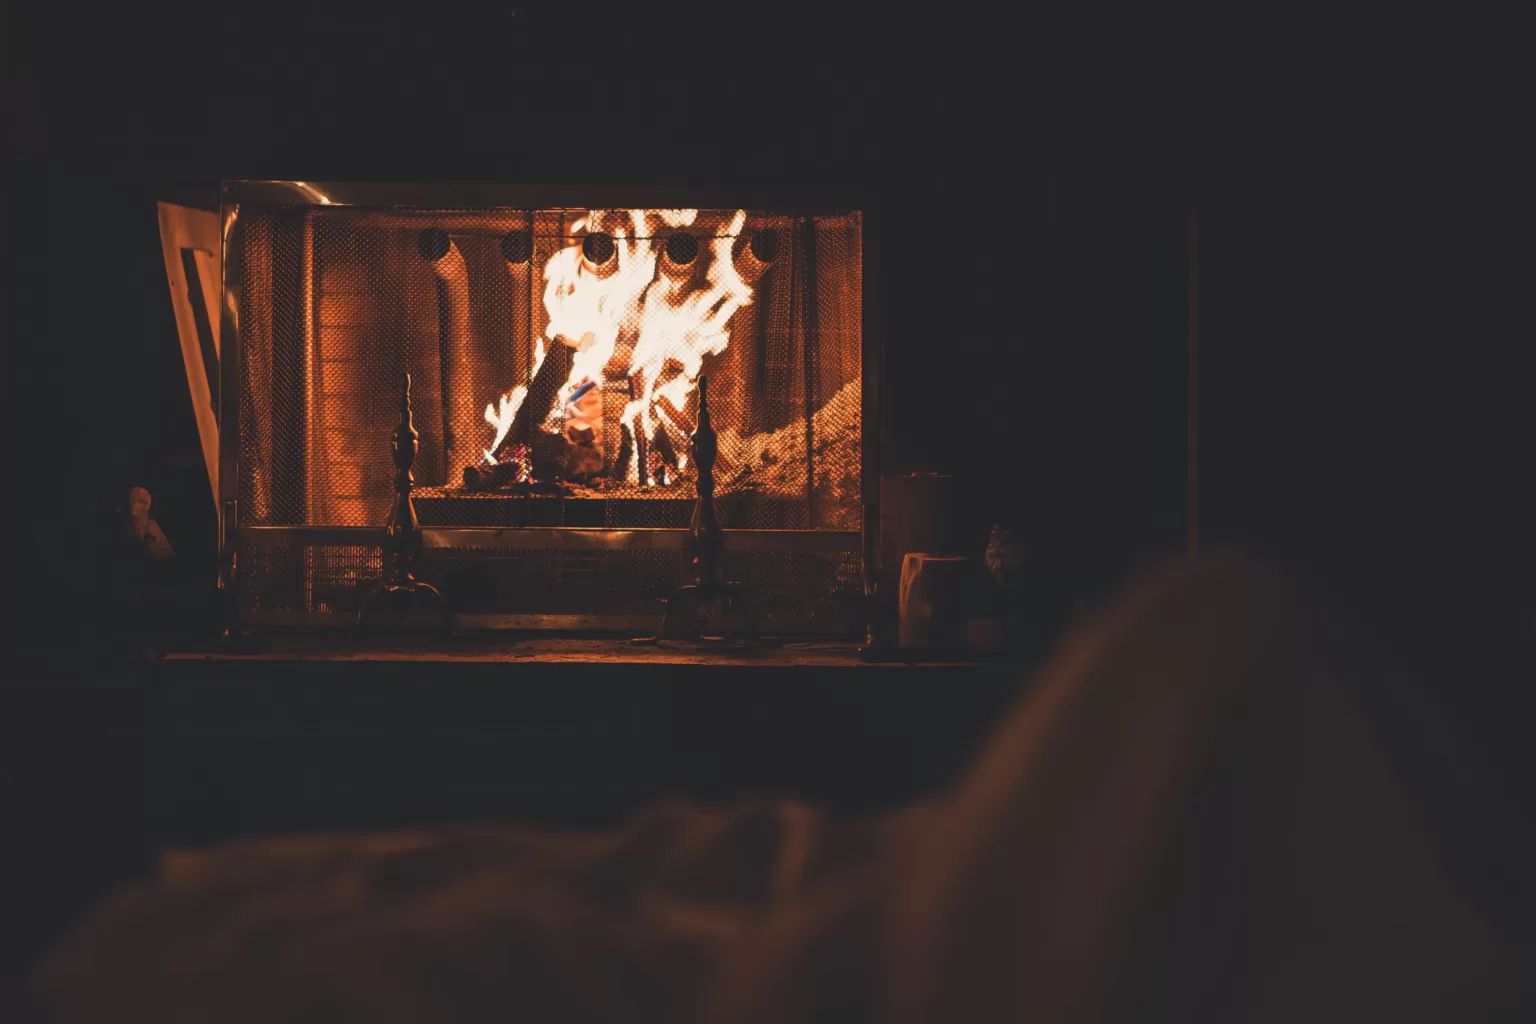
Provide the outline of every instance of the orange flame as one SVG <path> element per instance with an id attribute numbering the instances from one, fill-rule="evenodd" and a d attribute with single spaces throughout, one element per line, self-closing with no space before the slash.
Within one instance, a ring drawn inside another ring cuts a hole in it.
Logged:
<path id="1" fill-rule="evenodd" d="M 730 323 L 736 311 L 752 301 L 753 291 L 734 266 L 732 248 L 746 221 L 746 212 L 738 209 L 724 230 L 708 239 L 709 258 L 702 285 L 692 273 L 659 273 L 660 228 L 676 229 L 694 226 L 699 210 L 629 210 L 628 223 L 604 224 L 615 217 L 614 211 L 592 210 L 569 226 L 573 233 L 609 230 L 615 241 L 616 257 L 600 267 L 589 262 L 578 240 L 558 251 L 545 265 L 544 305 L 550 319 L 544 337 L 574 349 L 571 369 L 543 423 L 551 429 L 601 416 L 601 401 L 586 400 L 583 411 L 566 405 L 566 398 L 584 382 L 601 385 L 622 339 L 631 349 L 622 379 L 639 375 L 641 394 L 626 404 L 615 427 L 625 430 L 634 451 L 636 438 L 653 438 L 664 431 L 682 467 L 686 465 L 687 433 L 674 416 L 687 408 L 705 357 L 725 351 L 730 339 Z M 492 462 L 529 390 L 522 384 L 501 398 L 499 408 L 487 406 L 485 418 L 495 431 L 495 440 L 485 456 Z M 648 467 L 642 467 L 631 459 L 628 482 L 653 484 Z M 541 338 L 537 346 L 534 373 L 541 366 L 545 352 Z M 595 432 L 601 432 L 602 422 L 591 422 Z"/>
<path id="2" fill-rule="evenodd" d="M 495 451 L 499 449 L 511 428 L 528 392 L 528 385 L 519 385 L 510 392 L 501 396 L 498 407 L 488 403 L 483 417 L 496 432 L 491 447 L 483 452 L 487 465 L 496 465 Z M 535 345 L 535 359 L 530 377 L 537 375 L 546 355 L 542 339 L 537 339 Z"/>

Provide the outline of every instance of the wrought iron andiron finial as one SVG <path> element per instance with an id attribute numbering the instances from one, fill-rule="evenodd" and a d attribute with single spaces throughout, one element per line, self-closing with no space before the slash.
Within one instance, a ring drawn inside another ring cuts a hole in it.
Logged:
<path id="1" fill-rule="evenodd" d="M 414 561 L 420 546 L 420 529 L 411 494 L 414 479 L 411 468 L 419 448 L 419 433 L 414 429 L 410 397 L 410 376 L 407 372 L 404 376 L 400 402 L 400 416 L 392 440 L 392 454 L 395 467 L 395 500 L 388 519 L 382 544 L 383 556 L 383 577 L 380 587 L 370 595 L 359 610 L 358 625 L 362 630 L 383 606 L 389 620 L 401 625 L 414 605 L 429 604 L 446 629 L 449 621 L 446 607 L 440 594 L 434 587 L 414 578 Z"/>
<path id="2" fill-rule="evenodd" d="M 701 375 L 698 380 L 699 407 L 697 427 L 691 437 L 696 478 L 697 499 L 689 530 L 689 544 L 692 560 L 692 581 L 675 592 L 668 600 L 661 628 L 655 636 L 636 639 L 633 643 L 654 644 L 665 638 L 704 639 L 712 615 L 734 610 L 743 614 L 746 624 L 745 632 L 749 638 L 755 634 L 749 609 L 742 595 L 724 584 L 722 553 L 725 541 L 714 501 L 715 485 L 713 471 L 717 456 L 717 435 L 712 426 L 707 399 L 707 377 Z"/>
<path id="3" fill-rule="evenodd" d="M 714 499 L 715 484 L 713 471 L 718 454 L 717 435 L 712 426 L 707 400 L 707 377 L 701 376 L 698 383 L 699 403 L 698 425 L 692 437 L 693 458 L 697 473 L 697 501 L 690 524 L 690 538 L 695 586 L 720 586 L 723 582 L 723 568 L 721 556 L 724 540 Z"/>

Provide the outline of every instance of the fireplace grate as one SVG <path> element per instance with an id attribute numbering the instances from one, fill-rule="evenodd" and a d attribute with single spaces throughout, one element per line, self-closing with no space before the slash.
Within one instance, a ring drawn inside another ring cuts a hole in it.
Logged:
<path id="1" fill-rule="evenodd" d="M 427 549 L 418 563 L 419 576 L 443 590 L 460 627 L 543 627 L 552 622 L 595 628 L 653 628 L 661 613 L 661 600 L 687 577 L 688 560 L 681 550 L 617 550 L 570 548 L 482 548 L 464 546 Z M 379 582 L 382 564 L 380 548 L 367 545 L 315 545 L 298 543 L 242 546 L 237 559 L 243 620 L 265 626 L 351 624 L 361 601 Z M 838 633 L 861 621 L 862 579 L 858 554 L 820 551 L 797 552 L 746 550 L 724 553 L 725 577 L 748 593 L 759 627 L 782 633 Z"/>

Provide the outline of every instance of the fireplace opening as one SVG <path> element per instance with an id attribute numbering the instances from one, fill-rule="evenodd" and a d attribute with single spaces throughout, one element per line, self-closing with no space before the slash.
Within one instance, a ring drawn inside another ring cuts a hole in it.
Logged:
<path id="1" fill-rule="evenodd" d="M 698 379 L 706 374 L 719 454 L 714 472 L 718 513 L 727 533 L 727 572 L 760 598 L 767 625 L 816 631 L 852 630 L 858 617 L 865 492 L 862 222 L 859 212 L 790 213 L 738 208 L 434 208 L 247 202 L 226 207 L 226 302 L 237 310 L 239 385 L 235 519 L 242 567 L 240 599 L 246 618 L 279 622 L 349 614 L 379 573 L 379 552 L 370 532 L 383 526 L 394 496 L 390 441 L 398 415 L 398 381 L 409 373 L 420 445 L 413 498 L 424 532 L 424 567 L 459 613 L 486 624 L 630 627 L 657 614 L 656 602 L 685 575 L 684 534 L 697 499 L 689 442 L 698 416 Z"/>

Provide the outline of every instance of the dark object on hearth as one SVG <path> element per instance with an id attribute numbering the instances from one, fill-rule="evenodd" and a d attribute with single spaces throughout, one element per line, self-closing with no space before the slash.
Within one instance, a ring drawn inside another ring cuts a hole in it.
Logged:
<path id="1" fill-rule="evenodd" d="M 771 228 L 764 228 L 754 233 L 750 242 L 750 248 L 753 256 L 763 263 L 772 263 L 778 255 L 780 240 L 778 232 Z"/>
<path id="2" fill-rule="evenodd" d="M 996 523 L 990 533 L 983 561 L 986 572 L 983 591 L 986 617 L 995 625 L 994 649 L 1018 651 L 1034 646 L 1041 640 L 1045 617 L 1039 604 L 1041 581 L 1038 560 L 1030 557 L 1022 532 Z"/>
<path id="3" fill-rule="evenodd" d="M 967 631 L 973 603 L 971 599 L 976 573 L 975 560 L 961 556 L 944 556 L 910 552 L 904 556 L 900 583 L 899 604 L 899 644 L 904 651 L 959 653 L 967 649 Z"/>
<path id="4" fill-rule="evenodd" d="M 155 520 L 149 517 L 152 499 L 147 489 L 137 486 L 129 489 L 124 500 L 115 507 L 113 516 L 112 577 L 115 591 L 122 593 L 162 584 L 167 574 L 167 563 L 174 559 L 174 553 Z"/>
<path id="5" fill-rule="evenodd" d="M 127 530 L 142 548 L 145 555 L 152 560 L 173 558 L 175 554 L 159 525 L 149 514 L 152 506 L 152 496 L 146 488 L 135 486 L 129 490 L 126 504 Z"/>
<path id="6" fill-rule="evenodd" d="M 878 565 L 870 598 L 870 652 L 896 647 L 902 563 L 907 552 L 919 552 L 937 555 L 957 555 L 957 494 L 954 477 L 934 473 L 885 474 L 881 477 L 878 528 Z"/>
<path id="7" fill-rule="evenodd" d="M 712 426 L 707 399 L 707 377 L 701 375 L 698 381 L 698 425 L 691 438 L 694 464 L 697 472 L 697 499 L 689 532 L 693 581 L 676 591 L 668 600 L 661 627 L 656 635 L 631 641 L 638 644 L 654 644 L 664 639 L 725 639 L 706 635 L 715 616 L 723 620 L 727 614 L 740 614 L 744 619 L 743 640 L 755 639 L 756 633 L 750 609 L 742 593 L 724 584 L 722 555 L 725 539 L 718 519 L 714 496 L 715 487 L 713 471 L 717 456 L 717 436 Z"/>
<path id="8" fill-rule="evenodd" d="M 697 239 L 691 234 L 680 232 L 672 235 L 666 241 L 666 254 L 673 263 L 682 266 L 690 264 L 697 258 L 699 251 L 699 245 Z"/>
<path id="9" fill-rule="evenodd" d="M 501 251 L 507 262 L 514 264 L 521 264 L 529 261 L 532 254 L 532 242 L 531 233 L 524 231 L 515 231 L 507 234 L 502 237 L 500 244 Z"/>
<path id="10" fill-rule="evenodd" d="M 441 594 L 432 586 L 414 578 L 414 559 L 420 547 L 420 528 L 411 496 L 413 481 L 411 468 L 419 447 L 419 435 L 413 426 L 410 399 L 410 374 L 404 374 L 399 418 L 392 442 L 393 461 L 396 467 L 395 484 L 396 498 L 387 523 L 383 542 L 383 580 L 379 588 L 368 596 L 358 612 L 358 629 L 363 632 L 381 614 L 394 626 L 407 625 L 412 610 L 424 607 L 439 619 L 444 632 L 449 628 L 449 615 Z"/>
<path id="11" fill-rule="evenodd" d="M 882 581 L 894 587 L 899 586 L 903 560 L 908 551 L 946 555 L 962 554 L 957 545 L 958 495 L 954 476 L 935 473 L 886 474 L 881 478 L 880 549 L 879 569 Z"/>
<path id="12" fill-rule="evenodd" d="M 176 555 L 157 521 L 150 517 L 151 493 L 143 486 L 133 486 L 112 510 L 108 600 L 99 637 L 108 655 L 155 658 L 168 646 L 211 634 L 218 611 L 197 565 L 185 565 Z"/>
<path id="13" fill-rule="evenodd" d="M 418 234 L 417 245 L 419 255 L 428 262 L 435 262 L 447 255 L 452 244 L 447 232 L 439 228 L 430 228 L 422 231 Z"/>
<path id="14" fill-rule="evenodd" d="M 603 232 L 595 232 L 587 235 L 582 242 L 583 253 L 587 260 L 596 265 L 603 265 L 613 258 L 615 251 L 615 245 L 612 236 Z"/>
<path id="15" fill-rule="evenodd" d="M 1025 567 L 1025 554 L 1021 537 L 1014 530 L 1006 528 L 1000 524 L 995 524 L 992 528 L 985 553 L 985 566 L 1000 588 L 1017 588 L 1022 581 L 1022 573 Z"/>

